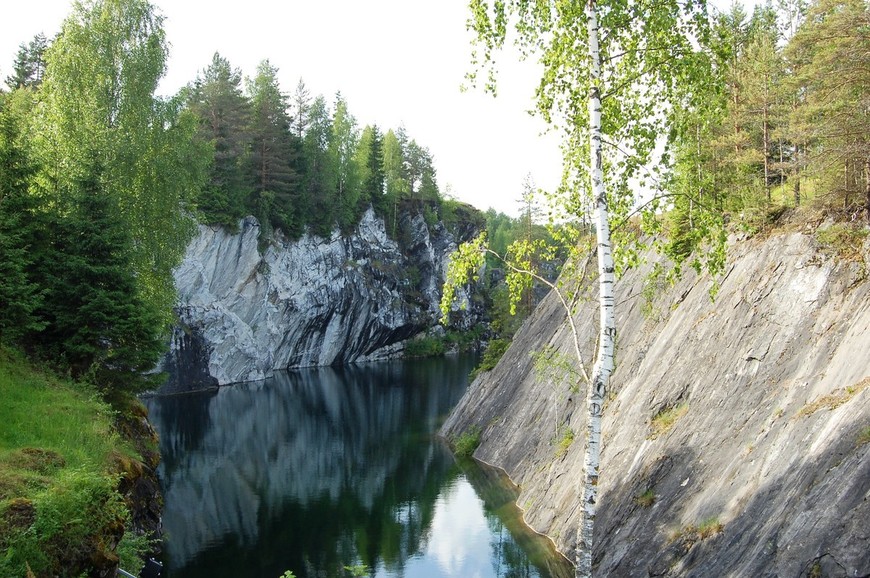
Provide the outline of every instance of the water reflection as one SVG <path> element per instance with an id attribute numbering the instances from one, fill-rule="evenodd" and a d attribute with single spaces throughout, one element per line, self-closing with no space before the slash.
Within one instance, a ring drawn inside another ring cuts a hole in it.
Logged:
<path id="1" fill-rule="evenodd" d="M 223 388 L 209 393 L 153 398 L 146 400 L 160 437 L 163 460 L 160 471 L 165 497 L 166 560 L 169 576 L 190 578 L 251 577 L 277 578 L 285 570 L 292 569 L 299 578 L 348 576 L 345 566 L 365 563 L 377 577 L 562 576 L 565 567 L 546 568 L 555 562 L 551 551 L 532 548 L 512 536 L 525 528 L 497 510 L 504 507 L 504 487 L 476 469 L 461 471 L 447 450 L 430 435 L 463 393 L 474 361 L 470 356 L 437 360 L 386 363 L 344 368 L 323 368 L 283 373 L 268 381 Z M 495 509 L 484 505 L 477 492 L 494 494 Z"/>

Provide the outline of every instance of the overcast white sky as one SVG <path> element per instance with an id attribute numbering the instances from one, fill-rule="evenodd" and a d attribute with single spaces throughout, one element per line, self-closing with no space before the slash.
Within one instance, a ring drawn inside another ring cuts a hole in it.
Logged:
<path id="1" fill-rule="evenodd" d="M 561 159 L 556 135 L 540 136 L 547 129 L 543 121 L 527 114 L 537 77 L 530 64 L 520 65 L 510 54 L 502 58 L 499 95 L 495 100 L 478 88 L 462 94 L 459 89 L 470 62 L 469 34 L 465 27 L 468 0 L 284 0 L 153 0 L 166 18 L 165 27 L 171 46 L 170 62 L 160 91 L 171 95 L 208 65 L 216 50 L 247 75 L 252 75 L 258 62 L 267 57 L 278 69 L 284 91 L 292 93 L 300 76 L 313 94 L 323 94 L 331 102 L 336 91 L 341 90 L 360 126 L 376 123 L 384 130 L 404 124 L 410 136 L 432 151 L 442 192 L 449 186 L 453 195 L 482 209 L 492 207 L 515 216 L 524 176 L 530 173 L 539 187 L 553 189 L 559 182 Z M 51 38 L 71 11 L 72 0 L 31 0 L 4 4 L 0 30 L 0 79 L 9 75 L 18 45 L 41 31 Z"/>

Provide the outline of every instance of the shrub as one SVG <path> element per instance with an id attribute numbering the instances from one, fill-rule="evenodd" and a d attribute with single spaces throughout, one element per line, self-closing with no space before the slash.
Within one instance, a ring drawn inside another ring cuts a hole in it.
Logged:
<path id="1" fill-rule="evenodd" d="M 652 488 L 650 488 L 641 494 L 635 496 L 634 500 L 636 504 L 644 508 L 648 508 L 654 504 L 656 496 Z"/>
<path id="2" fill-rule="evenodd" d="M 562 458 L 567 452 L 574 440 L 575 434 L 572 428 L 566 426 L 562 428 L 562 433 L 561 437 L 558 441 L 556 452 L 556 458 Z"/>
<path id="3" fill-rule="evenodd" d="M 870 378 L 865 378 L 860 381 L 844 389 L 840 388 L 829 394 L 820 397 L 802 407 L 795 416 L 795 419 L 808 416 L 823 409 L 833 410 L 848 402 L 856 395 L 870 386 Z"/>
<path id="4" fill-rule="evenodd" d="M 672 541 L 680 542 L 686 553 L 696 543 L 711 537 L 721 532 L 724 527 L 722 523 L 720 523 L 716 517 L 711 517 L 706 520 L 699 526 L 691 525 L 687 526 L 676 532 L 671 537 Z"/>
<path id="5" fill-rule="evenodd" d="M 510 345 L 511 341 L 508 339 L 492 339 L 487 345 L 479 365 L 474 370 L 472 374 L 472 378 L 477 376 L 479 373 L 489 371 L 495 367 Z"/>
<path id="6" fill-rule="evenodd" d="M 477 426 L 472 426 L 457 439 L 454 444 L 454 452 L 457 457 L 464 458 L 470 458 L 479 445 L 481 440 L 481 429 Z"/>
<path id="7" fill-rule="evenodd" d="M 405 348 L 405 353 L 407 357 L 433 357 L 443 355 L 446 349 L 444 341 L 442 338 L 431 336 L 425 336 L 413 339 L 407 342 Z"/>

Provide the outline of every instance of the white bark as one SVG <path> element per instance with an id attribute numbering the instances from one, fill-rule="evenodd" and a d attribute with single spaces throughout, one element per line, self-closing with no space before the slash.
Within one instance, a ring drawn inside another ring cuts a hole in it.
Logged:
<path id="1" fill-rule="evenodd" d="M 592 191 L 595 207 L 599 284 L 599 342 L 591 383 L 587 391 L 588 420 L 584 461 L 584 475 L 582 492 L 581 517 L 577 539 L 575 577 L 588 578 L 592 576 L 593 531 L 597 507 L 599 456 L 600 452 L 602 411 L 613 367 L 613 357 L 615 334 L 614 299 L 613 295 L 614 273 L 607 201 L 603 175 L 601 121 L 601 58 L 599 48 L 596 0 L 587 0 L 586 10 L 590 67 L 590 88 L 588 97 L 590 152 Z"/>

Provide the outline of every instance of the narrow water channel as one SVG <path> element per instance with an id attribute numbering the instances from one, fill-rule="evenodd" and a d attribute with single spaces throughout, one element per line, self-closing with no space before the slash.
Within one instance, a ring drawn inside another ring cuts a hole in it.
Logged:
<path id="1" fill-rule="evenodd" d="M 467 387 L 468 375 L 476 360 L 469 355 L 439 359 L 389 362 L 339 368 L 322 368 L 284 372 L 267 381 L 230 386 L 206 393 L 153 397 L 145 400 L 161 439 L 162 462 L 159 472 L 165 498 L 165 574 L 171 578 L 277 578 L 290 569 L 299 578 L 327 578 L 352 576 L 350 568 L 364 566 L 377 578 L 569 577 L 572 568 L 553 551 L 548 541 L 530 532 L 520 521 L 513 491 L 498 474 L 469 463 L 460 464 L 433 434 Z"/>

